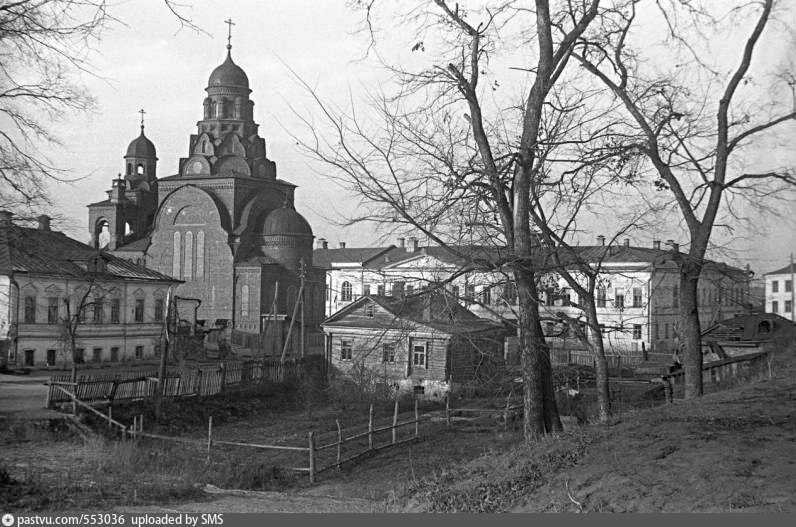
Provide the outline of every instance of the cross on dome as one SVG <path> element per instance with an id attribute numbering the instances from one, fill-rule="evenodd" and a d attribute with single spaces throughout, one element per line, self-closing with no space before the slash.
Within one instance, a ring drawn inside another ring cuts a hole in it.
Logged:
<path id="1" fill-rule="evenodd" d="M 228 25 L 228 40 L 227 49 L 231 51 L 231 36 L 232 26 L 236 24 L 229 18 L 223 22 Z"/>

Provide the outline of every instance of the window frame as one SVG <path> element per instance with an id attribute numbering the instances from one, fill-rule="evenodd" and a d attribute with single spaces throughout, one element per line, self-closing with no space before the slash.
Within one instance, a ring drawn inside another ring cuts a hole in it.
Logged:
<path id="1" fill-rule="evenodd" d="M 428 340 L 413 340 L 411 345 L 412 359 L 412 368 L 419 368 L 428 369 Z M 422 362 L 418 362 L 418 358 L 422 358 Z M 417 350 L 422 347 L 422 353 Z"/>
<path id="2" fill-rule="evenodd" d="M 347 280 L 342 282 L 341 287 L 341 302 L 349 302 L 353 300 L 353 288 L 351 283 Z"/>
<path id="3" fill-rule="evenodd" d="M 24 323 L 29 324 L 36 324 L 36 308 L 37 296 L 28 295 L 24 297 Z"/>
<path id="4" fill-rule="evenodd" d="M 382 363 L 389 364 L 395 363 L 396 349 L 395 343 L 382 343 Z"/>
<path id="5" fill-rule="evenodd" d="M 136 298 L 134 305 L 134 321 L 137 323 L 143 323 L 145 316 L 145 299 L 141 298 Z"/>
<path id="6" fill-rule="evenodd" d="M 353 339 L 345 338 L 340 338 L 340 361 L 353 361 Z"/>

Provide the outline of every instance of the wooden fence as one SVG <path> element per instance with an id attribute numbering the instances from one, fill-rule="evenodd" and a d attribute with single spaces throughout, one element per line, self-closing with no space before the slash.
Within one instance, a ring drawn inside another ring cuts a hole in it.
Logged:
<path id="1" fill-rule="evenodd" d="M 550 348 L 551 365 L 571 365 L 594 366 L 595 361 L 595 357 L 591 352 L 584 350 Z M 606 354 L 607 363 L 609 368 L 614 369 L 618 369 L 624 365 L 624 357 L 617 354 Z"/>
<path id="2" fill-rule="evenodd" d="M 165 398 L 214 395 L 233 387 L 243 387 L 265 381 L 280 382 L 300 374 L 300 367 L 293 361 L 282 364 L 278 361 L 224 361 L 214 365 L 168 371 L 165 380 Z M 77 398 L 84 402 L 95 402 L 111 404 L 116 401 L 148 399 L 154 397 L 158 374 L 157 370 L 106 374 L 85 374 L 78 376 L 77 382 L 73 385 L 69 374 L 53 376 L 48 380 L 49 388 L 45 404 L 49 407 L 62 402 L 69 402 L 71 399 L 55 387 L 62 386 L 72 387 Z"/>
<path id="3" fill-rule="evenodd" d="M 742 376 L 761 378 L 771 375 L 770 368 L 770 356 L 767 351 L 724 359 L 704 364 L 702 370 L 703 386 L 718 385 Z M 667 400 L 671 401 L 675 394 L 683 390 L 685 378 L 684 370 L 679 371 L 666 375 L 661 378 L 665 388 Z"/>

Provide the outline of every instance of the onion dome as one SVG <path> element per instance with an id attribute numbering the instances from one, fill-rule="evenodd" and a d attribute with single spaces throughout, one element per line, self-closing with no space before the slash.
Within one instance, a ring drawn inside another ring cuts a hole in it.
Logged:
<path id="1" fill-rule="evenodd" d="M 306 219 L 286 203 L 283 207 L 275 210 L 268 215 L 265 220 L 263 230 L 263 235 L 268 236 L 282 236 L 286 235 L 301 236 L 313 236 L 312 230 Z"/>
<path id="2" fill-rule="evenodd" d="M 144 134 L 144 128 L 142 125 L 140 135 L 129 144 L 126 155 L 125 157 L 144 158 L 156 158 L 156 150 L 154 145 Z"/>
<path id="3" fill-rule="evenodd" d="M 227 59 L 222 64 L 214 69 L 210 76 L 208 83 L 208 88 L 217 87 L 232 87 L 249 89 L 249 81 L 245 71 L 233 62 L 231 57 L 231 53 L 228 49 Z"/>

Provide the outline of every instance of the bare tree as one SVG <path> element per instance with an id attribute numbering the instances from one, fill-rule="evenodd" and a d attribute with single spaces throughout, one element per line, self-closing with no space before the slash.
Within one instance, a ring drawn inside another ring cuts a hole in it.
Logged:
<path id="1" fill-rule="evenodd" d="M 581 38 L 573 54 L 582 66 L 604 84 L 622 104 L 627 120 L 628 146 L 635 145 L 646 157 L 656 187 L 667 192 L 684 223 L 690 242 L 687 252 L 674 252 L 679 269 L 681 344 L 684 352 L 685 396 L 690 398 L 702 395 L 702 369 L 701 333 L 697 301 L 698 283 L 714 229 L 721 222 L 723 212 L 731 213 L 728 197 L 735 195 L 757 200 L 768 199 L 778 191 L 796 183 L 792 167 L 758 171 L 746 171 L 742 156 L 751 149 L 763 147 L 765 134 L 796 118 L 793 71 L 780 71 L 771 81 L 783 88 L 780 92 L 759 89 L 751 73 L 754 57 L 764 30 L 770 28 L 775 0 L 764 0 L 730 7 L 719 14 L 717 4 L 701 2 L 658 2 L 658 22 L 668 29 L 667 47 L 688 57 L 678 63 L 675 56 L 663 73 L 655 72 L 641 51 L 643 44 L 632 45 L 632 39 L 642 34 L 635 1 L 624 8 L 616 9 L 602 20 L 606 31 L 601 38 Z M 736 64 L 725 76 L 699 50 L 706 48 L 708 38 L 734 38 L 739 22 L 753 17 L 753 24 Z M 654 61 L 665 64 L 668 60 L 659 49 Z"/>
<path id="2" fill-rule="evenodd" d="M 103 29 L 121 21 L 114 17 L 106 0 L 15 0 L 0 3 L 0 207 L 14 211 L 24 216 L 49 203 L 47 186 L 51 181 L 71 180 L 66 172 L 52 163 L 44 150 L 60 142 L 50 128 L 51 123 L 60 120 L 65 113 L 88 111 L 94 107 L 94 100 L 80 80 L 81 74 L 94 75 L 90 62 L 91 55 L 101 38 Z M 166 6 L 182 27 L 200 31 L 184 13 L 188 6 L 169 0 L 164 0 Z"/>
<path id="3" fill-rule="evenodd" d="M 528 440 L 561 427 L 553 392 L 549 353 L 540 324 L 538 283 L 543 271 L 538 262 L 539 238 L 531 226 L 542 217 L 535 213 L 534 188 L 549 175 L 549 162 L 542 144 L 546 112 L 556 112 L 549 95 L 567 77 L 569 61 L 576 42 L 600 14 L 600 0 L 574 3 L 537 0 L 531 8 L 511 1 L 473 10 L 436 0 L 432 10 L 421 6 L 410 8 L 407 18 L 420 27 L 412 50 L 421 53 L 432 39 L 441 55 L 419 73 L 389 65 L 400 80 L 398 94 L 373 97 L 382 121 L 377 128 L 367 127 L 352 108 L 345 112 L 322 102 L 309 84 L 304 84 L 318 102 L 324 121 L 332 126 L 330 137 L 319 133 L 313 121 L 305 121 L 314 136 L 302 143 L 313 156 L 335 169 L 336 176 L 364 199 L 362 219 L 387 221 L 418 230 L 434 242 L 453 248 L 465 238 L 487 246 L 493 270 L 508 269 L 518 293 L 517 323 L 519 330 L 524 391 L 524 432 Z M 501 88 L 499 80 L 489 78 L 491 60 L 502 53 L 523 66 L 511 68 L 526 80 L 516 97 L 489 97 Z M 366 5 L 368 27 L 373 35 L 373 2 Z"/>

